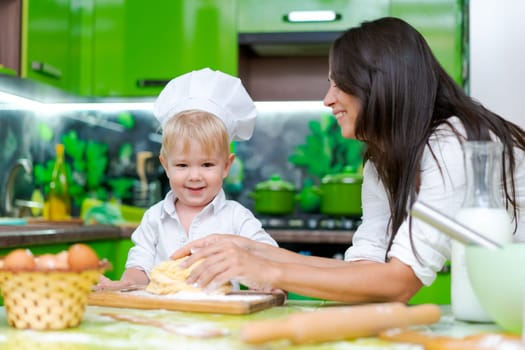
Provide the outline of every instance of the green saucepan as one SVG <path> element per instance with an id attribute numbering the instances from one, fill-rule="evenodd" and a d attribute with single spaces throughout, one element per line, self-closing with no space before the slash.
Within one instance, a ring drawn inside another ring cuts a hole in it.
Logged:
<path id="1" fill-rule="evenodd" d="M 255 200 L 255 204 L 254 208 L 257 213 L 275 215 L 285 215 L 290 214 L 295 210 L 296 192 L 294 185 L 281 179 L 280 175 L 273 175 L 267 180 L 259 183 L 255 186 L 255 190 L 248 195 Z"/>
<path id="2" fill-rule="evenodd" d="M 321 195 L 320 212 L 323 214 L 335 216 L 349 216 L 356 217 L 362 215 L 361 198 L 362 175 L 354 172 L 345 172 L 337 174 L 329 174 L 322 178 L 320 189 Z"/>

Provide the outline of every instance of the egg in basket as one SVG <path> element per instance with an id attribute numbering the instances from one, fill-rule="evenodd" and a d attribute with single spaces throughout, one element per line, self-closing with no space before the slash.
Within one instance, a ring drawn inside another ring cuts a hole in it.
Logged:
<path id="1" fill-rule="evenodd" d="M 35 256 L 27 249 L 15 249 L 0 260 L 0 289 L 4 302 L 8 324 L 13 327 L 22 329 L 49 330 L 64 329 L 78 326 L 81 322 L 89 294 L 103 272 L 112 266 L 105 260 L 99 260 L 97 254 L 87 245 L 79 243 L 71 245 L 68 250 L 55 254 L 46 254 Z"/>

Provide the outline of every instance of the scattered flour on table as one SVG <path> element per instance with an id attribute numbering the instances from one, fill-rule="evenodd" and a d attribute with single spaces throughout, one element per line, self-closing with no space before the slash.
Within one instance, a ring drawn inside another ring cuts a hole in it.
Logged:
<path id="1" fill-rule="evenodd" d="M 146 291 L 133 291 L 129 292 L 124 293 L 136 296 L 160 299 L 188 300 L 203 301 L 218 301 L 229 302 L 233 301 L 240 302 L 247 302 L 260 301 L 268 299 L 271 295 L 233 294 L 217 294 L 201 292 L 195 292 L 193 291 L 189 292 L 181 291 L 174 294 L 157 295 Z"/>

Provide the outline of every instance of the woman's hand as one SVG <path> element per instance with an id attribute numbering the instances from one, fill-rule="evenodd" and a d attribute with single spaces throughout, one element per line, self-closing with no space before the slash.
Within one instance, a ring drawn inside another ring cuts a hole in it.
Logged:
<path id="1" fill-rule="evenodd" d="M 261 251 L 268 245 L 235 235 L 215 234 L 192 242 L 177 251 L 172 255 L 172 260 L 189 255 L 191 256 L 182 263 L 181 267 L 185 268 L 204 258 L 202 263 L 194 269 L 188 278 L 187 283 L 211 290 L 233 279 L 251 288 L 260 289 L 272 288 L 273 276 L 278 272 L 278 265 L 261 256 Z"/>
<path id="2" fill-rule="evenodd" d="M 241 236 L 229 234 L 212 234 L 205 237 L 196 240 L 191 242 L 175 251 L 171 256 L 171 259 L 175 260 L 186 256 L 195 254 L 195 252 L 202 248 L 209 246 L 220 244 L 224 242 L 232 242 L 247 249 L 251 249 L 252 243 L 258 244 L 257 242 L 247 238 Z M 185 261 L 184 266 L 190 266 L 199 259 L 195 259 L 191 257 Z"/>

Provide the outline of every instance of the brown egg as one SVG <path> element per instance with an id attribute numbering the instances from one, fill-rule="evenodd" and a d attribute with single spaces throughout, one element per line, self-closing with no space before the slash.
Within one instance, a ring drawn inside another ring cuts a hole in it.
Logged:
<path id="1" fill-rule="evenodd" d="M 77 270 L 94 269 L 98 268 L 98 264 L 99 262 L 98 257 L 94 250 L 88 246 L 84 244 L 79 243 L 71 246 L 68 251 L 68 265 L 71 270 Z"/>
<path id="2" fill-rule="evenodd" d="M 68 257 L 69 256 L 68 251 L 63 251 L 61 252 L 56 254 L 56 268 L 59 269 L 64 269 L 64 270 L 69 268 Z"/>
<path id="3" fill-rule="evenodd" d="M 17 270 L 31 270 L 35 268 L 35 260 L 32 253 L 29 249 L 23 249 L 19 248 L 21 249 L 16 249 L 12 251 L 5 257 L 4 262 L 4 268 L 8 269 Z"/>
<path id="4" fill-rule="evenodd" d="M 41 270 L 55 270 L 57 267 L 57 259 L 55 255 L 53 254 L 42 254 L 44 255 L 36 256 L 35 259 L 36 268 L 37 268 Z"/>

